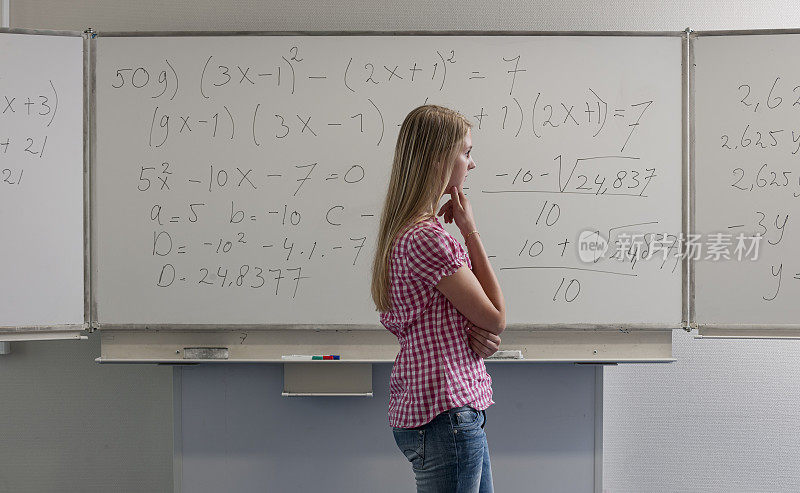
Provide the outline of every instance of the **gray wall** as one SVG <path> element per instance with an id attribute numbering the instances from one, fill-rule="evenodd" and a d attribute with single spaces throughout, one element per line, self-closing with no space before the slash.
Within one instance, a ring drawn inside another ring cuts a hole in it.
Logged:
<path id="1" fill-rule="evenodd" d="M 387 420 L 389 364 L 373 365 L 373 397 L 282 397 L 282 364 L 213 364 L 180 368 L 176 383 L 180 382 L 182 439 L 176 443 L 176 453 L 182 455 L 182 491 L 196 493 L 228 491 L 253 492 L 331 491 L 336 492 L 406 492 L 415 490 L 411 466 L 395 445 Z M 495 487 L 498 492 L 524 491 L 576 493 L 594 491 L 595 367 L 569 364 L 488 363 L 488 371 L 492 375 L 495 404 L 487 410 L 486 431 L 490 446 Z"/>
<path id="2" fill-rule="evenodd" d="M 794 0 L 759 1 L 755 0 L 722 1 L 716 0 L 627 0 L 612 2 L 599 2 L 595 0 L 501 0 L 494 2 L 479 0 L 414 0 L 402 2 L 383 0 L 355 0 L 333 1 L 305 0 L 231 0 L 224 2 L 209 0 L 141 0 L 134 2 L 123 0 L 9 0 L 11 4 L 11 22 L 13 27 L 82 30 L 89 26 L 99 30 L 384 30 L 402 29 L 583 30 L 682 30 L 687 27 L 695 29 L 746 29 L 800 26 L 800 12 Z"/>
<path id="3" fill-rule="evenodd" d="M 104 493 L 115 491 L 150 493 L 172 491 L 173 474 L 172 389 L 171 368 L 154 366 L 100 365 L 93 361 L 100 353 L 99 336 L 91 335 L 88 341 L 46 341 L 11 344 L 12 353 L 0 356 L 0 492 L 91 492 Z"/>

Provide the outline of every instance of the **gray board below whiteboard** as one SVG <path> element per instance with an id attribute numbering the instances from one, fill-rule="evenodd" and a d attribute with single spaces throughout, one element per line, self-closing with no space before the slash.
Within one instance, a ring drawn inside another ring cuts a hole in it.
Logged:
<path id="1" fill-rule="evenodd" d="M 465 182 L 483 241 L 504 291 L 510 325 L 680 328 L 682 320 L 682 264 L 676 253 L 682 228 L 682 65 L 680 36 L 342 36 L 112 36 L 96 38 L 96 159 L 93 165 L 93 256 L 95 322 L 101 327 L 336 325 L 379 326 L 369 293 L 370 268 L 378 222 L 399 124 L 411 109 L 426 102 L 453 107 L 472 120 L 475 168 Z M 445 226 L 459 240 L 458 230 Z"/>

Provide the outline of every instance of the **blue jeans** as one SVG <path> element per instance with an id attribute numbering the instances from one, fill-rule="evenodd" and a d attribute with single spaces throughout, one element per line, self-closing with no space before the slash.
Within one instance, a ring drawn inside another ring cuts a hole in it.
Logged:
<path id="1" fill-rule="evenodd" d="M 417 493 L 493 493 L 491 469 L 487 439 L 483 428 L 485 423 L 485 411 L 478 411 L 468 405 L 446 411 L 438 415 L 431 422 L 416 428 L 392 428 L 395 440 L 399 448 L 411 463 L 416 479 Z"/>

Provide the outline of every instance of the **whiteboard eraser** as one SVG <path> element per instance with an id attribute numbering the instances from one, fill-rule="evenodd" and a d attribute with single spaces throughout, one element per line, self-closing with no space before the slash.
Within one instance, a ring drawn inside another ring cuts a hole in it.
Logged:
<path id="1" fill-rule="evenodd" d="M 229 359 L 229 348 L 198 347 L 192 348 L 183 348 L 183 359 L 221 359 L 225 360 Z"/>
<path id="2" fill-rule="evenodd" d="M 523 356 L 521 350 L 498 350 L 497 352 L 485 359 L 523 359 Z"/>

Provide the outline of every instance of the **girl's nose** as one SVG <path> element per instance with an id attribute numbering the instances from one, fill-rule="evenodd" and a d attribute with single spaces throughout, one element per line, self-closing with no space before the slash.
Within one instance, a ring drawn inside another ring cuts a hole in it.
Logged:
<path id="1" fill-rule="evenodd" d="M 475 162 L 471 158 L 468 168 L 470 170 L 475 168 L 476 166 Z"/>

